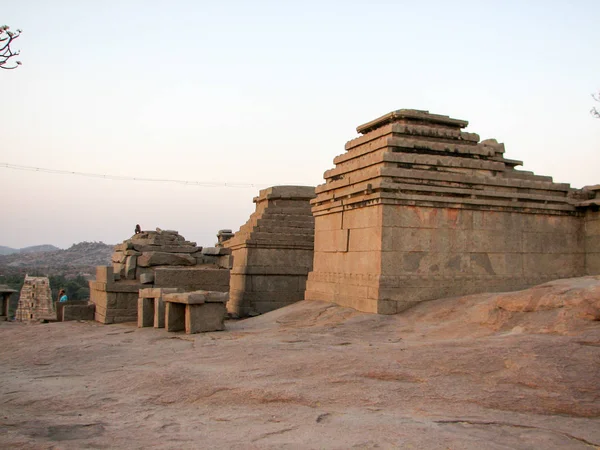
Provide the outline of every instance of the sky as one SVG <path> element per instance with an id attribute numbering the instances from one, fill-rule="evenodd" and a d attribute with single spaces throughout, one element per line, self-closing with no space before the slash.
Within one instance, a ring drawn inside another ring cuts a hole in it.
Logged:
<path id="1" fill-rule="evenodd" d="M 523 168 L 578 188 L 600 182 L 600 121 L 588 113 L 595 103 L 590 94 L 600 91 L 600 4 L 599 0 L 411 1 L 304 0 L 300 1 L 159 1 L 0 0 L 0 22 L 24 31 L 12 47 L 21 50 L 19 69 L 0 71 L 0 182 L 1 202 L 0 245 L 18 248 L 49 243 L 64 249 L 80 241 L 100 241 L 113 245 L 131 237 L 137 223 L 144 229 L 172 229 L 203 246 L 214 245 L 218 229 L 239 229 L 254 210 L 253 199 L 260 189 L 275 185 L 318 185 L 360 125 L 396 109 L 419 109 L 470 121 L 467 130 L 506 143 L 506 157 L 524 161 Z M 197 184 L 87 177 L 76 173 L 193 182 Z M 14 166 L 34 167 L 44 170 L 16 170 Z"/>

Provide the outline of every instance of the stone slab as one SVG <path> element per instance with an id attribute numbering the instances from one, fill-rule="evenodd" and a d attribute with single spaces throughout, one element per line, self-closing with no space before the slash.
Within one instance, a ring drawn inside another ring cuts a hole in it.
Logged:
<path id="1" fill-rule="evenodd" d="M 170 332 L 174 332 L 181 331 L 185 330 L 185 311 L 186 305 L 184 304 L 169 302 L 165 302 L 165 325 L 166 331 Z"/>
<path id="2" fill-rule="evenodd" d="M 162 297 L 165 302 L 181 303 L 186 304 L 221 303 L 226 303 L 228 300 L 228 292 L 220 292 L 201 290 L 198 291 L 182 293 L 167 294 Z"/>
<path id="3" fill-rule="evenodd" d="M 200 305 L 186 305 L 185 322 L 185 329 L 186 333 L 191 334 L 225 330 L 224 322 L 226 314 L 226 309 L 224 303 L 207 303 Z"/>

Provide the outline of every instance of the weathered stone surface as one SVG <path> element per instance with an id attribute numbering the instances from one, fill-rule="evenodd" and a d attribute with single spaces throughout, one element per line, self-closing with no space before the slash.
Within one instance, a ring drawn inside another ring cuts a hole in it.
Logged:
<path id="1" fill-rule="evenodd" d="M 204 247 L 202 250 L 202 254 L 205 255 L 217 256 L 222 255 L 226 255 L 231 253 L 231 250 L 228 249 L 223 247 Z"/>
<path id="2" fill-rule="evenodd" d="M 165 328 L 165 303 L 162 297 L 154 298 L 154 320 L 153 324 L 154 328 Z"/>
<path id="3" fill-rule="evenodd" d="M 552 182 L 552 178 L 514 169 L 522 162 L 504 158 L 505 145 L 491 139 L 478 143 L 477 135 L 465 135 L 461 130 L 468 122 L 421 111 L 400 109 L 357 128 L 364 135 L 346 143 L 346 153 L 335 158 L 336 168 L 325 172 L 326 183 L 316 188 L 317 197 L 311 201 L 315 222 L 315 248 L 313 270 L 308 276 L 306 298 L 333 302 L 365 311 L 393 315 L 425 300 L 492 290 L 515 290 L 553 279 L 581 275 L 595 270 L 596 239 L 592 235 L 584 236 L 583 210 L 588 218 L 589 199 L 596 194 L 589 190 L 578 195 L 568 184 Z M 236 294 L 232 293 L 232 304 L 236 303 Z"/>
<path id="4" fill-rule="evenodd" d="M 173 332 L 185 330 L 185 324 L 186 305 L 178 303 L 169 302 L 165 302 L 165 327 L 167 332 Z"/>
<path id="5" fill-rule="evenodd" d="M 163 297 L 165 301 L 178 303 L 189 304 L 218 303 L 226 303 L 228 300 L 228 292 L 221 292 L 200 290 L 198 291 L 167 294 Z"/>
<path id="6" fill-rule="evenodd" d="M 38 424 L 51 423 L 63 414 L 86 417 L 90 410 L 86 401 L 92 394 L 99 398 L 144 399 L 140 401 L 123 401 L 102 418 L 103 427 L 111 432 L 95 432 L 94 420 L 79 422 L 85 426 L 73 429 L 79 438 L 58 444 L 63 447 L 152 448 L 165 437 L 164 423 L 179 423 L 182 428 L 173 435 L 192 443 L 206 441 L 206 427 L 198 425 L 198 410 L 215 419 L 241 417 L 245 420 L 212 420 L 209 433 L 220 436 L 223 448 L 278 447 L 287 442 L 292 447 L 328 448 L 501 449 L 591 449 L 600 444 L 598 363 L 600 356 L 600 327 L 594 318 L 600 296 L 600 279 L 588 284 L 577 278 L 519 293 L 478 295 L 424 302 L 396 316 L 375 316 L 323 302 L 300 302 L 252 319 L 226 322 L 227 335 L 169 335 L 157 330 L 131 333 L 131 325 L 101 327 L 70 323 L 53 326 L 26 326 L 0 321 L 0 333 L 13 343 L 0 350 L 0 371 L 3 381 L 2 401 L 10 403 L 5 426 L 20 417 L 36 417 L 36 421 L 24 423 L 0 434 L 0 448 L 55 447 L 65 428 L 40 431 Z M 66 371 L 56 380 L 57 360 L 62 368 L 76 368 L 77 380 L 65 390 Z M 40 408 L 40 398 L 61 398 L 49 408 Z M 264 409 L 275 412 L 277 422 L 265 420 Z"/>
<path id="7" fill-rule="evenodd" d="M 153 283 L 154 279 L 154 273 L 142 273 L 140 276 L 140 283 L 145 284 L 149 284 Z"/>
<path id="8" fill-rule="evenodd" d="M 138 256 L 127 256 L 125 266 L 125 278 L 129 280 L 135 280 L 136 274 L 137 260 Z"/>
<path id="9" fill-rule="evenodd" d="M 138 321 L 138 327 L 152 327 L 154 324 L 154 305 L 155 303 L 153 298 L 145 298 L 140 296 L 138 299 L 138 315 L 137 313 Z"/>
<path id="10" fill-rule="evenodd" d="M 62 309 L 61 321 L 76 321 L 82 320 L 89 321 L 94 320 L 95 312 L 95 304 L 66 304 Z"/>
<path id="11" fill-rule="evenodd" d="M 277 186 L 260 191 L 254 201 L 257 205 L 256 210 L 249 219 L 232 238 L 222 244 L 232 250 L 232 260 L 225 262 L 232 267 L 231 280 L 231 300 L 228 304 L 228 310 L 237 316 L 243 316 L 271 310 L 303 299 L 303 287 L 308 273 L 312 268 L 314 237 L 314 222 L 310 209 L 310 200 L 315 197 L 314 188 L 305 186 Z M 286 302 L 271 295 L 274 290 L 285 297 Z"/>
<path id="12" fill-rule="evenodd" d="M 213 268 L 202 268 L 198 267 L 180 268 L 158 267 L 155 272 L 155 277 L 154 284 L 158 287 L 179 287 L 185 290 L 191 291 L 200 289 L 218 291 L 228 291 L 230 275 L 229 270 Z"/>
<path id="13" fill-rule="evenodd" d="M 134 244 L 133 246 L 136 251 L 141 252 L 151 252 L 160 251 L 168 253 L 186 253 L 190 254 L 202 250 L 202 247 L 198 247 L 194 245 L 152 245 Z"/>
<path id="14" fill-rule="evenodd" d="M 195 265 L 196 262 L 195 258 L 185 254 L 177 254 L 162 252 L 145 252 L 138 259 L 138 266 L 144 267 L 169 265 L 188 266 Z"/>
<path id="15" fill-rule="evenodd" d="M 225 329 L 224 320 L 227 312 L 224 304 L 219 302 L 220 303 L 208 303 L 200 305 L 188 305 L 186 308 L 186 333 L 193 334 L 203 332 L 220 331 Z"/>

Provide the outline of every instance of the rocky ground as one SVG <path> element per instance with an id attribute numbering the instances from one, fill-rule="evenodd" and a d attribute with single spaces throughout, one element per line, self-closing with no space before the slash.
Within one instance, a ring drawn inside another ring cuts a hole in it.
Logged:
<path id="1" fill-rule="evenodd" d="M 41 324 L 0 323 L 0 447 L 36 449 L 123 448 L 229 448 L 238 449 L 279 448 L 566 449 L 600 448 L 600 276 L 551 282 L 519 293 L 480 295 L 426 302 L 398 316 L 369 315 L 323 302 L 304 302 L 252 319 L 228 322 L 226 331 L 194 335 L 136 328 L 134 324 L 107 326 L 89 322 Z"/>

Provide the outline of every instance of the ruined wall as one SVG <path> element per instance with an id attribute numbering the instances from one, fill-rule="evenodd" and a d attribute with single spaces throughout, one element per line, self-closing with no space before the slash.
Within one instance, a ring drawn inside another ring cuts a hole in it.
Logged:
<path id="1" fill-rule="evenodd" d="M 33 277 L 26 275 L 20 294 L 18 305 L 15 318 L 20 321 L 43 320 L 56 320 L 56 314 L 53 305 L 52 296 L 49 279 L 46 277 Z"/>
<path id="2" fill-rule="evenodd" d="M 158 231 L 142 231 L 116 246 L 112 257 L 113 265 L 97 267 L 96 279 L 90 282 L 90 300 L 95 306 L 95 320 L 105 324 L 136 321 L 138 310 L 138 293 L 140 289 L 158 287 L 170 287 L 191 290 L 205 289 L 225 292 L 229 290 L 229 249 L 210 247 L 204 249 L 187 240 L 176 231 L 156 229 Z"/>
<path id="3" fill-rule="evenodd" d="M 231 238 L 221 244 L 231 250 L 233 259 L 231 274 L 229 301 L 227 307 L 230 312 L 243 316 L 256 313 L 264 313 L 285 306 L 303 299 L 307 275 L 312 268 L 314 236 L 314 220 L 312 216 L 309 201 L 314 195 L 314 188 L 305 186 L 276 186 L 261 191 L 254 199 L 257 208 L 246 224 Z"/>
<path id="4" fill-rule="evenodd" d="M 479 292 L 515 290 L 553 279 L 583 275 L 586 270 L 586 244 L 583 235 L 582 213 L 576 209 L 570 198 L 571 190 L 568 184 L 553 183 L 551 178 L 514 169 L 522 163 L 504 158 L 504 145 L 492 140 L 480 142 L 478 135 L 461 131 L 468 122 L 417 110 L 399 110 L 359 127 L 357 131 L 364 135 L 346 143 L 346 153 L 335 158 L 336 168 L 325 173 L 326 183 L 316 188 L 317 196 L 312 202 L 315 219 L 315 244 L 314 267 L 308 278 L 306 299 L 330 301 L 364 311 L 391 314 L 401 311 L 420 301 Z"/>

